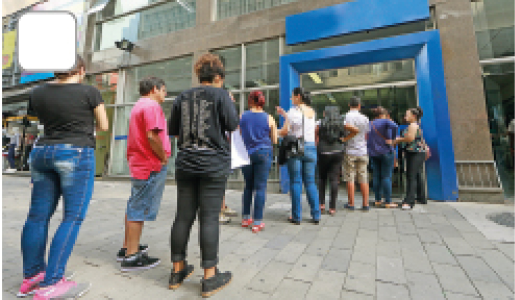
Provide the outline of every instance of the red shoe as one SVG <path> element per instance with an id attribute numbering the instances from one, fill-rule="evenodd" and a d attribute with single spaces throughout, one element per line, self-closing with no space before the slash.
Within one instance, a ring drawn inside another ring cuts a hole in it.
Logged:
<path id="1" fill-rule="evenodd" d="M 253 220 L 251 219 L 246 219 L 248 220 L 243 219 L 242 222 L 242 227 L 246 227 L 245 228 L 250 226 L 253 222 Z"/>
<path id="2" fill-rule="evenodd" d="M 255 233 L 256 233 L 263 230 L 265 226 L 265 223 L 262 223 L 259 225 L 252 226 L 252 232 Z"/>

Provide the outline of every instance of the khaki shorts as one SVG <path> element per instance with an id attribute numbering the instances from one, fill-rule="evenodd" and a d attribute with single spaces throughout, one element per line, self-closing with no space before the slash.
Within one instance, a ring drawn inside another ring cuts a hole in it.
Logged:
<path id="1" fill-rule="evenodd" d="M 344 160 L 344 181 L 349 182 L 356 182 L 356 178 L 358 183 L 368 183 L 368 172 L 367 168 L 369 161 L 368 156 L 355 156 L 346 154 Z"/>

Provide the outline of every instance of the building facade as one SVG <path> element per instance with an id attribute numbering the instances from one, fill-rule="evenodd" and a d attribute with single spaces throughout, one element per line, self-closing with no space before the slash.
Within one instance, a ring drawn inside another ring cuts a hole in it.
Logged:
<path id="1" fill-rule="evenodd" d="M 440 45 L 435 53 L 442 58 L 442 72 L 437 79 L 443 82 L 444 116 L 437 106 L 430 114 L 447 121 L 449 131 L 444 133 L 438 120 L 422 125 L 435 139 L 435 150 L 445 149 L 432 157 L 426 168 L 429 192 L 438 182 L 451 182 L 457 188 L 435 200 L 485 201 L 494 202 L 513 201 L 513 154 L 510 150 L 508 125 L 514 117 L 514 3 L 509 0 L 421 0 L 428 12 L 420 18 L 412 18 L 412 12 L 404 8 L 400 0 L 363 0 L 347 1 L 325 0 L 194 0 L 170 1 L 144 0 L 85 1 L 84 12 L 97 5 L 104 5 L 100 11 L 83 17 L 84 35 L 80 50 L 88 63 L 88 82 L 101 90 L 110 118 L 110 132 L 97 134 L 97 169 L 106 176 L 129 177 L 129 171 L 125 156 L 130 109 L 138 98 L 137 85 L 139 80 L 150 75 L 163 78 L 167 84 L 168 96 L 162 106 L 168 118 L 174 97 L 184 90 L 198 83 L 192 71 L 195 59 L 206 52 L 216 53 L 224 58 L 226 69 L 226 86 L 234 94 L 239 112 L 246 110 L 248 94 L 253 90 L 263 90 L 267 99 L 266 110 L 278 119 L 274 108 L 279 105 L 287 107 L 289 91 L 284 90 L 284 68 L 281 64 L 285 58 L 341 47 L 342 51 L 367 45 L 371 47 L 369 58 L 375 56 L 383 41 L 397 41 L 410 36 L 430 35 L 435 31 Z M 343 113 L 347 111 L 349 98 L 355 94 L 362 98 L 366 115 L 374 106 L 381 105 L 391 110 L 394 121 L 400 122 L 406 109 L 426 102 L 420 79 L 424 67 L 415 56 L 388 56 L 383 62 L 372 59 L 358 60 L 352 63 L 300 70 L 298 84 L 313 92 L 313 107 L 319 117 L 326 105 L 338 105 Z M 309 26 L 298 32 L 287 23 L 304 13 L 333 8 L 341 10 L 342 18 L 324 18 L 313 21 L 313 28 L 322 28 L 317 39 L 301 39 L 309 34 Z M 23 103 L 26 92 L 32 83 L 19 84 L 14 68 L 10 83 L 3 80 L 3 103 Z M 268 183 L 270 191 L 280 191 L 286 179 L 275 158 Z M 385 24 L 381 26 L 370 22 L 370 9 L 385 4 L 383 12 Z M 137 45 L 130 54 L 116 48 L 114 42 L 126 38 Z M 404 187 L 402 170 L 395 170 L 394 191 L 400 197 Z M 230 179 L 232 185 L 242 185 L 241 172 L 235 172 Z M 343 30 L 323 36 L 326 28 Z M 170 179 L 174 177 L 173 158 L 169 168 Z M 453 159 L 449 161 L 439 157 L 439 153 Z M 4 41 L 8 32 L 4 23 Z M 4 68 L 4 76 L 10 73 Z M 323 65 L 321 59 L 315 64 Z"/>

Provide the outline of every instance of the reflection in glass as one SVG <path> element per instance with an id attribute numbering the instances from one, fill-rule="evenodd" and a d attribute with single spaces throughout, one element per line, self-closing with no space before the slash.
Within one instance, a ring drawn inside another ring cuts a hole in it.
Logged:
<path id="1" fill-rule="evenodd" d="M 415 80 L 414 61 L 411 59 L 407 60 L 357 66 L 340 69 L 334 69 L 326 71 L 314 72 L 301 75 L 301 83 L 304 88 L 309 91 L 360 86 L 402 81 L 406 81 Z"/>
<path id="2" fill-rule="evenodd" d="M 297 1 L 298 0 L 217 0 L 217 16 L 219 20 L 230 17 L 242 15 L 250 13 L 261 10 L 267 9 L 272 7 L 289 3 Z"/>
<path id="3" fill-rule="evenodd" d="M 224 65 L 225 71 L 225 85 L 228 90 L 236 90 L 241 88 L 241 77 L 242 53 L 242 49 L 240 45 L 236 47 L 229 48 L 221 50 L 212 51 L 212 53 L 219 55 Z"/>
<path id="4" fill-rule="evenodd" d="M 134 14 L 119 18 L 97 25 L 97 38 L 95 50 L 102 50 L 115 47 L 114 42 L 125 38 L 132 42 L 151 37 L 183 29 L 194 27 L 196 22 L 196 13 L 187 9 L 177 2 L 165 2 L 165 3 Z M 132 3 L 131 6 L 120 8 L 119 11 L 124 12 L 140 7 L 144 1 L 137 1 L 133 4 L 132 1 L 117 1 L 114 3 Z M 196 0 L 185 0 L 189 7 L 196 8 Z"/>
<path id="5" fill-rule="evenodd" d="M 150 76 L 161 78 L 165 81 L 167 92 L 167 97 L 171 97 L 178 96 L 183 91 L 191 87 L 192 79 L 192 56 L 188 56 L 186 57 L 180 58 L 146 65 L 132 68 L 127 70 L 126 75 L 125 99 L 123 100 L 127 103 L 135 103 L 139 98 L 139 81 Z"/>
<path id="6" fill-rule="evenodd" d="M 482 1 L 471 1 L 475 32 L 480 60 L 495 58 L 515 56 L 514 35 L 515 4 L 513 0 L 484 0 Z"/>
<path id="7" fill-rule="evenodd" d="M 514 89 L 514 63 L 507 63 L 503 64 L 489 65 L 483 67 L 484 83 L 489 124 L 495 160 L 506 198 L 513 202 L 514 192 L 514 165 L 513 146 L 511 143 L 510 138 L 509 125 L 515 118 L 514 111 L 515 110 L 513 93 Z"/>
<path id="8" fill-rule="evenodd" d="M 246 88 L 250 88 L 270 85 L 279 84 L 279 40 L 277 39 L 270 40 L 246 45 L 246 83 L 245 81 Z"/>

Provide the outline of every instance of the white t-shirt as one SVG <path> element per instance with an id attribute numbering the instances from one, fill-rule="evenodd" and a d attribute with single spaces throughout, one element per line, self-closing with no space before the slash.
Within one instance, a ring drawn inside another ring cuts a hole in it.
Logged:
<path id="1" fill-rule="evenodd" d="M 293 107 L 287 112 L 290 125 L 290 133 L 298 138 L 302 136 L 302 123 L 303 115 L 301 110 L 297 107 Z M 316 114 L 312 118 L 304 117 L 304 142 L 315 142 L 315 132 Z"/>
<path id="2" fill-rule="evenodd" d="M 359 133 L 354 137 L 348 141 L 345 148 L 348 155 L 359 156 L 365 156 L 368 154 L 367 147 L 366 135 L 370 130 L 370 124 L 369 119 L 358 111 L 352 109 L 345 115 L 345 123 L 356 127 L 359 129 Z"/>

